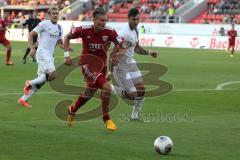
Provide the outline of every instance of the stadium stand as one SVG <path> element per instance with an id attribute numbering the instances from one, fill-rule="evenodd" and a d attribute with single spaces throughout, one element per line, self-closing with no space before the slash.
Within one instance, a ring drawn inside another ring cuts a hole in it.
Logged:
<path id="1" fill-rule="evenodd" d="M 58 5 L 60 9 L 61 9 L 69 5 L 72 2 L 69 0 L 6 0 L 6 4 L 8 5 L 12 5 L 27 6 L 45 5 Z"/>
<path id="2" fill-rule="evenodd" d="M 7 13 L 9 21 L 13 21 L 14 22 L 11 26 L 11 28 L 17 28 L 21 27 L 21 24 L 27 19 L 28 19 L 31 14 L 33 10 L 37 10 L 39 13 L 38 17 L 42 20 L 45 19 L 46 13 L 50 5 L 55 5 L 59 6 L 60 10 L 68 6 L 73 2 L 76 0 L 5 0 L 1 0 L 1 14 L 6 13 Z"/>
<path id="3" fill-rule="evenodd" d="M 29 15 L 33 9 L 37 9 L 40 12 L 39 15 L 40 20 L 45 18 L 45 13 L 50 5 L 58 5 L 60 9 L 65 9 L 66 12 L 59 12 L 65 14 L 61 14 L 61 18 L 65 20 L 72 20 L 87 21 L 91 20 L 92 13 L 95 8 L 100 6 L 103 7 L 107 14 L 109 21 L 116 22 L 127 22 L 127 13 L 130 8 L 135 7 L 139 8 L 141 12 L 141 21 L 149 23 L 161 23 L 161 22 L 165 23 L 167 18 L 170 23 L 175 21 L 171 21 L 171 19 L 175 19 L 175 14 L 177 9 L 184 5 L 184 4 L 191 0 L 82 0 L 83 3 L 87 2 L 91 2 L 92 7 L 79 11 L 79 12 L 76 16 L 72 16 L 73 10 L 68 8 L 77 0 L 5 0 L 4 4 L 9 8 L 5 8 L 5 11 L 9 13 L 9 18 L 17 22 L 22 22 L 29 17 Z M 30 8 L 25 7 L 29 6 Z"/>
<path id="4" fill-rule="evenodd" d="M 209 24 L 213 23 L 215 24 L 224 23 L 222 24 L 232 23 L 239 24 L 240 22 L 240 1 L 238 0 L 206 0 L 208 5 L 208 8 L 202 13 L 191 21 L 191 23 L 198 23 Z"/>
<path id="5" fill-rule="evenodd" d="M 174 16 L 176 9 L 182 6 L 186 1 L 187 0 L 94 0 L 92 10 L 87 11 L 86 13 L 79 16 L 79 20 L 89 20 L 93 9 L 98 6 L 102 6 L 108 13 L 108 17 L 109 21 L 124 22 L 128 21 L 127 20 L 127 13 L 130 8 L 135 7 L 139 8 L 141 12 L 141 18 L 144 22 L 155 23 L 159 23 L 161 18 L 163 18 L 167 16 L 171 17 Z"/>

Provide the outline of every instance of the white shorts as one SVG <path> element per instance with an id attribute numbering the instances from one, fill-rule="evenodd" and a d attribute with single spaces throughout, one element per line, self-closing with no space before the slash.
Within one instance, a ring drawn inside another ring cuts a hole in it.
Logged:
<path id="1" fill-rule="evenodd" d="M 143 82 L 142 77 L 141 71 L 139 69 L 136 63 L 130 63 L 126 66 L 123 66 L 119 65 L 116 67 L 114 67 L 113 75 L 115 79 L 119 86 L 125 90 L 129 93 L 135 92 L 137 91 L 135 85 L 136 84 L 141 83 Z"/>
<path id="2" fill-rule="evenodd" d="M 52 60 L 50 60 L 46 61 L 40 58 L 36 58 L 37 60 L 38 65 L 38 69 L 37 74 L 40 75 L 45 74 L 49 74 L 51 72 L 55 71 L 55 67 L 53 58 Z"/>

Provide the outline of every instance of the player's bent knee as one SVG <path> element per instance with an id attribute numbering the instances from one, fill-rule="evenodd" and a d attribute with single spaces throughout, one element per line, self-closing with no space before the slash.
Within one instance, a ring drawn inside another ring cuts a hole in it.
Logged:
<path id="1" fill-rule="evenodd" d="M 142 84 L 138 84 L 135 86 L 137 90 L 138 96 L 139 97 L 143 97 L 145 94 L 145 88 L 144 84 L 140 83 Z"/>
<path id="2" fill-rule="evenodd" d="M 131 100 L 135 100 L 138 94 L 136 93 L 138 92 L 130 92 L 132 93 L 127 93 L 127 98 Z"/>
<path id="3" fill-rule="evenodd" d="M 56 72 L 54 72 L 56 71 L 52 72 L 48 74 L 46 74 L 46 77 L 47 81 L 52 81 L 56 79 Z"/>
<path id="4" fill-rule="evenodd" d="M 102 74 L 98 75 L 98 76 L 96 80 L 96 83 L 95 83 L 98 89 L 99 88 L 103 90 L 105 90 L 111 92 L 111 86 L 107 81 L 105 75 Z"/>
<path id="5" fill-rule="evenodd" d="M 138 92 L 138 97 L 144 97 L 145 93 L 145 87 L 140 87 L 142 88 L 138 88 L 137 94 Z"/>
<path id="6" fill-rule="evenodd" d="M 10 51 L 11 51 L 11 46 L 7 46 L 7 50 Z"/>
<path id="7" fill-rule="evenodd" d="M 108 98 L 112 95 L 111 94 L 110 92 L 102 91 L 101 90 L 100 97 L 101 98 Z"/>
<path id="8" fill-rule="evenodd" d="M 56 79 L 56 75 L 51 75 L 53 76 L 49 76 L 48 81 L 52 81 Z"/>
<path id="9" fill-rule="evenodd" d="M 145 96 L 145 92 L 141 92 L 143 91 L 139 92 L 138 93 L 138 97 L 144 97 Z"/>
<path id="10" fill-rule="evenodd" d="M 101 87 L 100 89 L 106 92 L 111 93 L 112 92 L 112 88 L 110 83 L 106 81 Z"/>

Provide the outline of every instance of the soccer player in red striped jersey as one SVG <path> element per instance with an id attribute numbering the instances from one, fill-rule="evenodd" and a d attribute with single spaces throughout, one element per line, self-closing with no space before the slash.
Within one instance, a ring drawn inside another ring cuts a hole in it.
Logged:
<path id="1" fill-rule="evenodd" d="M 7 16 L 5 13 L 4 15 L 0 20 L 0 43 L 5 47 L 6 47 L 7 50 L 6 55 L 6 65 L 13 65 L 13 61 L 12 63 L 10 59 L 11 57 L 11 46 L 10 42 L 6 39 L 6 35 L 7 27 L 9 23 L 9 22 L 6 17 Z"/>
<path id="2" fill-rule="evenodd" d="M 237 36 L 237 31 L 235 30 L 235 26 L 236 25 L 232 24 L 232 29 L 227 32 L 227 34 L 229 38 L 228 39 L 228 51 L 231 49 L 230 57 L 233 57 L 234 52 L 235 48 L 235 40 Z"/>
<path id="3" fill-rule="evenodd" d="M 68 126 L 71 126 L 75 116 L 75 114 L 79 108 L 85 104 L 89 99 L 91 99 L 95 92 L 99 89 L 102 91 L 100 97 L 102 106 L 103 118 L 107 129 L 112 130 L 116 130 L 117 128 L 113 121 L 110 118 L 108 111 L 108 107 L 110 99 L 110 94 L 113 93 L 120 95 L 124 92 L 119 88 L 110 84 L 106 79 L 107 59 L 107 55 L 106 51 L 110 43 L 112 42 L 120 48 L 124 48 L 123 39 L 119 37 L 116 31 L 110 28 L 105 26 L 107 18 L 105 12 L 101 9 L 97 8 L 93 13 L 93 19 L 94 25 L 82 26 L 74 28 L 65 36 L 64 41 L 64 50 L 65 64 L 72 65 L 72 62 L 68 50 L 70 43 L 70 39 L 82 38 L 83 48 L 82 53 L 80 57 L 79 65 L 82 67 L 82 71 L 85 78 L 86 83 L 86 87 L 84 92 L 78 98 L 76 102 L 68 107 L 68 115 L 67 122 Z"/>

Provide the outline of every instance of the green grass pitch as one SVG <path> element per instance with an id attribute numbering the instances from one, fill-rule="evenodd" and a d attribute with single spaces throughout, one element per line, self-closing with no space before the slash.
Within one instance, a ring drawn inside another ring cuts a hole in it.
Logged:
<path id="1" fill-rule="evenodd" d="M 240 81 L 240 57 L 237 53 L 234 58 L 230 58 L 228 54 L 224 51 L 180 49 L 160 48 L 150 48 L 159 52 L 159 57 L 155 60 L 147 56 L 136 56 L 137 61 L 142 62 L 151 62 L 158 63 L 167 67 L 169 71 L 160 78 L 172 84 L 174 88 L 170 93 L 157 97 L 151 98 L 147 98 L 142 113 L 142 118 L 147 121 L 143 123 L 128 121 L 129 115 L 131 111 L 131 107 L 121 100 L 119 106 L 111 112 L 111 116 L 118 127 L 117 132 L 110 132 L 106 130 L 102 121 L 101 117 L 84 122 L 76 122 L 72 128 L 68 128 L 64 121 L 58 119 L 54 110 L 57 103 L 65 98 L 75 100 L 77 96 L 64 95 L 56 92 L 47 84 L 35 95 L 30 99 L 30 103 L 33 105 L 33 109 L 27 109 L 20 106 L 17 101 L 22 92 L 25 80 L 36 78 L 37 65 L 28 60 L 26 65 L 21 64 L 21 58 L 25 51 L 26 43 L 20 42 L 12 42 L 14 66 L 5 66 L 5 50 L 1 45 L 0 53 L 0 160 L 87 160 L 152 160 L 156 159 L 177 160 L 236 160 L 240 155 L 240 83 L 231 84 L 224 86 L 222 90 L 216 90 L 217 86 L 224 83 L 231 82 Z M 157 154 L 153 148 L 153 142 L 159 135 L 167 135 L 173 140 L 174 146 L 170 155 L 164 156 Z M 82 82 L 82 77 L 77 68 L 66 80 L 67 84 L 80 85 Z M 62 65 L 63 60 L 63 52 L 58 48 L 55 55 L 56 66 Z M 94 99 L 79 111 L 82 112 L 89 110 L 97 106 L 100 102 Z M 80 45 L 73 45 L 74 49 L 74 56 L 78 55 L 81 49 Z"/>

